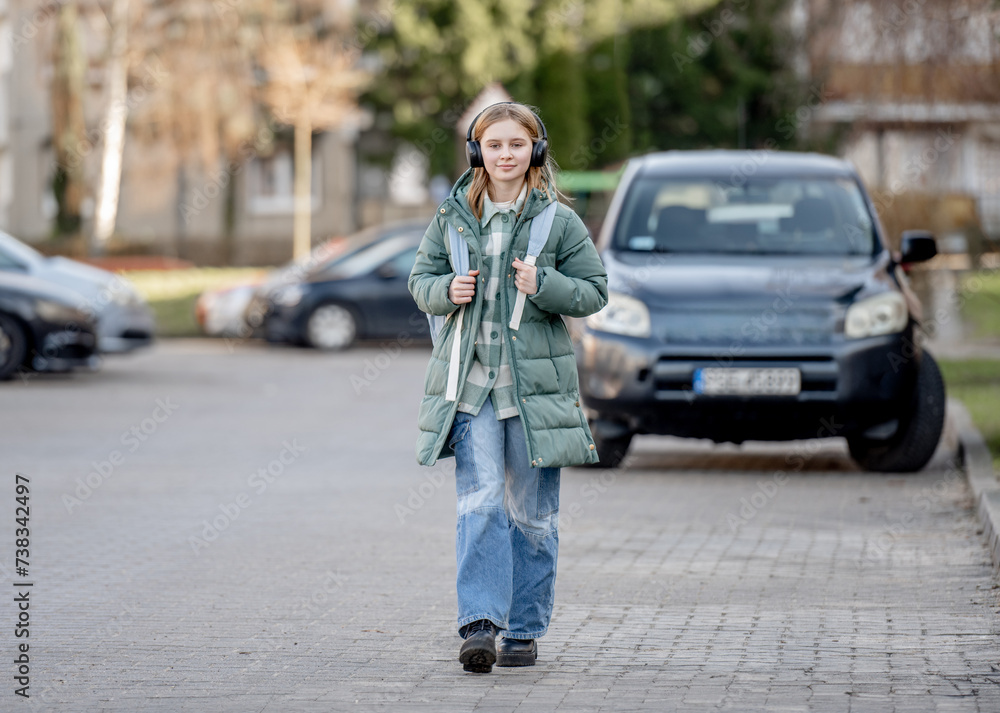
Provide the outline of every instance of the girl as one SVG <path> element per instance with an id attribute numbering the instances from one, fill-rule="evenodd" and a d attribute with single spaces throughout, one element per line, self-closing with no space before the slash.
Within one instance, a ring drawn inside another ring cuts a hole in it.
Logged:
<path id="1" fill-rule="evenodd" d="M 607 303 L 607 275 L 584 224 L 570 208 L 558 203 L 548 238 L 534 265 L 525 260 L 532 219 L 557 197 L 544 124 L 527 106 L 507 101 L 487 108 L 473 122 L 466 137 L 470 169 L 457 181 L 422 240 L 408 284 L 416 303 L 426 314 L 450 315 L 439 335 L 428 366 L 418 422 L 417 460 L 431 466 L 440 457 L 456 456 L 458 632 L 464 638 L 459 657 L 465 671 L 490 672 L 494 663 L 500 666 L 533 666 L 538 655 L 535 640 L 546 633 L 552 610 L 558 545 L 557 529 L 560 467 L 597 462 L 596 448 L 580 404 L 574 349 L 561 315 L 583 317 L 598 311 Z M 470 271 L 455 275 L 449 252 L 449 225 L 468 246 Z M 519 291 L 527 296 L 517 330 L 509 324 Z M 457 369 L 457 396 L 449 401 L 447 387 L 449 368 Z M 452 344 L 459 338 L 458 362 L 452 366 Z M 465 319 L 454 318 L 461 307 Z"/>

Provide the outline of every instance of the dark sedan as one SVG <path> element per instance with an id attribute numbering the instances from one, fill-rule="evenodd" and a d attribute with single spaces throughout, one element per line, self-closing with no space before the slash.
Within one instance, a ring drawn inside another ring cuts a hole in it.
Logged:
<path id="1" fill-rule="evenodd" d="M 832 157 L 790 153 L 709 151 L 654 154 L 631 161 L 613 201 L 598 243 L 609 274 L 610 303 L 604 310 L 579 324 L 581 389 L 604 465 L 620 463 L 635 433 L 667 434 L 726 442 L 846 437 L 852 456 L 865 468 L 882 471 L 911 471 L 921 469 L 933 454 L 943 427 L 945 387 L 933 358 L 919 346 L 920 311 L 901 266 L 934 256 L 934 237 L 914 230 L 903 235 L 901 255 L 891 255 L 869 197 L 851 165 Z"/>
<path id="2" fill-rule="evenodd" d="M 426 317 L 417 307 L 407 288 L 407 280 L 425 227 L 415 227 L 380 238 L 369 244 L 307 271 L 297 280 L 273 289 L 267 297 L 262 326 L 263 335 L 270 341 L 305 344 L 322 350 L 344 349 L 358 339 L 427 339 L 429 334 Z"/>
<path id="3" fill-rule="evenodd" d="M 60 256 L 48 257 L 0 230 L 0 271 L 33 276 L 77 293 L 76 304 L 80 309 L 95 316 L 98 328 L 99 349 L 102 353 L 117 353 L 128 352 L 151 344 L 155 326 L 152 311 L 129 282 L 119 275 Z"/>
<path id="4" fill-rule="evenodd" d="M 30 276 L 0 272 L 0 379 L 10 379 L 20 368 L 38 371 L 65 371 L 78 366 L 96 367 L 98 363 L 96 326 L 93 318 L 77 307 L 78 295 L 71 291 Z"/>

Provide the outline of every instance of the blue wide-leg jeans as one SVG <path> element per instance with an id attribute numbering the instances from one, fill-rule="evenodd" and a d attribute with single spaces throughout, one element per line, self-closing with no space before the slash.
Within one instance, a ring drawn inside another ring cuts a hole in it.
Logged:
<path id="1" fill-rule="evenodd" d="M 449 438 L 456 455 L 457 518 L 456 554 L 459 634 L 464 635 L 466 625 L 481 619 L 488 619 L 503 631 L 503 637 L 515 639 L 536 639 L 546 634 L 552 612 L 558 548 L 558 512 L 560 468 L 532 468 L 528 458 L 525 435 L 520 417 L 497 420 L 491 401 L 488 397 L 477 417 L 460 411 L 456 415 Z"/>

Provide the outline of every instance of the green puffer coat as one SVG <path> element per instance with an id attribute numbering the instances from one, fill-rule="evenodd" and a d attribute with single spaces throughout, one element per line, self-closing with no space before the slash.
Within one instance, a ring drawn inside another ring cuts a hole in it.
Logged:
<path id="1" fill-rule="evenodd" d="M 521 214 L 515 224 L 510 247 L 501 260 L 510 276 L 501 278 L 504 339 L 508 345 L 516 398 L 533 467 L 561 467 L 598 462 L 596 449 L 580 403 L 575 353 L 566 325 L 560 315 L 583 317 L 599 311 L 608 302 L 607 274 L 584 224 L 572 209 L 558 205 L 550 236 L 536 262 L 539 284 L 537 292 L 526 299 L 519 330 L 511 330 L 508 325 L 517 293 L 512 265 L 514 258 L 525 259 L 531 219 L 550 202 L 544 193 L 534 188 L 526 197 Z M 407 286 L 420 309 L 429 314 L 447 315 L 459 308 L 447 296 L 454 275 L 448 255 L 448 224 L 454 225 L 470 246 L 470 270 L 480 266 L 485 241 L 465 197 L 472 175 L 471 168 L 460 178 L 423 237 Z M 417 460 L 424 465 L 433 465 L 438 458 L 455 455 L 447 442 L 459 402 L 445 400 L 450 353 L 457 319 L 448 319 L 438 338 L 425 374 L 425 390 L 418 416 Z M 461 337 L 461 368 L 458 384 L 464 384 L 473 360 L 474 339 L 482 314 L 482 289 L 477 289 L 474 300 L 466 306 Z"/>

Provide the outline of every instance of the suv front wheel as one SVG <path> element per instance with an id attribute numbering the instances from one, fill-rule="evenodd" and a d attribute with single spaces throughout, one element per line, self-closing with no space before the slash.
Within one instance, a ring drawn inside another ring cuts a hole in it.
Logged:
<path id="1" fill-rule="evenodd" d="M 928 352 L 923 352 L 918 371 L 916 386 L 911 403 L 906 413 L 901 415 L 896 433 L 887 440 L 873 440 L 856 435 L 847 437 L 851 457 L 868 471 L 898 473 L 919 471 L 928 463 L 936 449 L 944 426 L 946 396 L 944 382 L 937 364 Z"/>

